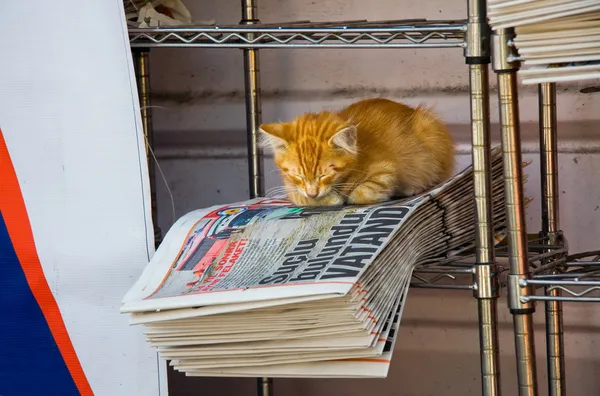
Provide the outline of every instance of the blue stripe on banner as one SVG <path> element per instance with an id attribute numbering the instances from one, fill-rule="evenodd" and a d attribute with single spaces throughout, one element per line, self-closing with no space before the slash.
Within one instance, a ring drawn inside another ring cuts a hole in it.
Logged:
<path id="1" fill-rule="evenodd" d="M 30 288 L 14 249 L 3 216 L 0 212 L 0 396 L 79 396 L 79 393 L 54 339 L 43 314 Z"/>

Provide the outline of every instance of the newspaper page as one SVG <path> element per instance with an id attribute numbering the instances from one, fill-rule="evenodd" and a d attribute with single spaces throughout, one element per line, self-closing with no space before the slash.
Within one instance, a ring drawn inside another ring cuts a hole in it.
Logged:
<path id="1" fill-rule="evenodd" d="M 335 207 L 294 207 L 285 201 L 259 199 L 192 212 L 184 216 L 170 229 L 161 245 L 139 280 L 125 297 L 121 312 L 126 313 L 283 299 L 319 296 L 323 298 L 346 295 L 367 267 L 388 243 L 394 234 L 415 209 L 426 200 L 426 196 L 400 204 L 396 201 L 372 206 Z"/>

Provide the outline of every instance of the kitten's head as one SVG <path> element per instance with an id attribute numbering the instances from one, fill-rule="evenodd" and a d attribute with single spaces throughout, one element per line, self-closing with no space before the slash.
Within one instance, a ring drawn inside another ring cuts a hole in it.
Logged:
<path id="1" fill-rule="evenodd" d="M 302 195 L 314 199 L 320 199 L 331 192 L 355 166 L 357 155 L 357 138 L 356 127 L 329 111 L 316 114 L 310 113 L 301 115 L 292 122 L 267 124 L 260 125 L 261 143 L 271 148 L 275 155 L 275 161 L 288 185 L 294 185 Z"/>

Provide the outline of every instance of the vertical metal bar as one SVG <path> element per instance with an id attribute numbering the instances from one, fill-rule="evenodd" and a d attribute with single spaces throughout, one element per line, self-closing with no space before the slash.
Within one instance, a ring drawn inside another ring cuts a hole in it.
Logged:
<path id="1" fill-rule="evenodd" d="M 251 199 L 260 196 L 264 196 L 264 183 L 262 154 L 259 149 L 257 141 L 259 128 L 261 123 L 261 111 L 260 90 L 259 57 L 258 50 L 252 49 L 245 49 L 243 52 L 244 62 L 246 109 L 247 136 L 248 158 L 249 186 L 249 192 Z M 256 0 L 242 0 L 242 17 L 241 24 L 252 24 L 259 23 L 257 12 Z M 268 378 L 257 378 L 257 396 L 273 396 L 273 388 L 272 379 Z"/>
<path id="2" fill-rule="evenodd" d="M 273 390 L 272 379 L 270 378 L 258 378 L 257 381 L 257 394 L 260 396 L 272 396 L 273 394 Z"/>
<path id="3" fill-rule="evenodd" d="M 478 303 L 479 328 L 481 369 L 482 379 L 482 396 L 501 395 L 501 390 L 499 360 L 499 345 L 497 325 L 497 298 L 484 299 L 480 298 Z"/>
<path id="4" fill-rule="evenodd" d="M 538 390 L 533 325 L 534 301 L 525 302 L 520 298 L 534 293 L 532 287 L 522 287 L 522 280 L 529 278 L 527 235 L 522 180 L 522 160 L 520 143 L 520 126 L 516 76 L 519 66 L 516 62 L 508 62 L 508 57 L 514 50 L 508 43 L 514 36 L 513 29 L 499 29 L 492 35 L 493 65 L 497 74 L 500 121 L 504 159 L 505 201 L 508 221 L 509 263 L 510 269 L 508 279 L 509 308 L 513 316 L 516 356 L 517 356 L 518 392 L 519 396 L 538 396 Z"/>
<path id="5" fill-rule="evenodd" d="M 554 245 L 558 243 L 559 223 L 559 213 L 557 139 L 556 92 L 556 83 L 545 83 L 538 86 L 539 113 L 540 164 L 541 180 L 542 204 L 542 235 L 548 238 L 548 244 Z M 563 325 L 563 319 L 562 302 L 556 301 L 546 301 L 545 305 L 548 387 L 550 396 L 562 396 L 566 395 Z M 550 290 L 546 286 L 544 290 L 547 296 L 558 297 L 562 294 L 558 289 Z"/>
<path id="6" fill-rule="evenodd" d="M 470 75 L 472 138 L 472 157 L 474 172 L 475 214 L 476 230 L 476 263 L 474 281 L 476 286 L 475 295 L 478 299 L 479 326 L 482 384 L 482 396 L 500 395 L 499 345 L 497 323 L 498 273 L 494 255 L 494 242 L 492 210 L 490 140 L 488 70 L 488 64 L 469 65 Z"/>
<path id="7" fill-rule="evenodd" d="M 542 230 L 545 235 L 559 232 L 558 191 L 557 125 L 556 104 L 556 83 L 539 84 L 538 90 L 539 110 L 539 127 L 540 151 L 542 195 Z"/>
<path id="8" fill-rule="evenodd" d="M 564 352 L 563 317 L 562 302 L 558 301 L 545 301 L 546 338 L 547 362 L 549 396 L 562 396 L 566 395 L 565 363 Z M 547 286 L 544 293 L 548 296 L 558 297 L 562 294 L 556 290 L 549 291 Z"/>
<path id="9" fill-rule="evenodd" d="M 535 351 L 533 327 L 533 319 L 532 314 L 521 314 L 513 313 L 513 326 L 517 359 L 518 392 L 519 396 L 538 396 L 537 372 L 537 368 L 535 360 Z"/>
<path id="10" fill-rule="evenodd" d="M 475 221 L 476 233 L 476 263 L 474 277 L 475 290 L 474 294 L 478 301 L 479 332 L 482 385 L 482 396 L 501 396 L 499 360 L 499 346 L 497 322 L 497 303 L 499 288 L 498 273 L 494 255 L 494 231 L 492 211 L 490 135 L 489 85 L 490 42 L 485 0 L 468 0 L 468 17 L 465 56 L 466 62 L 469 66 L 471 123 L 472 129 L 472 158 L 474 174 Z"/>
<path id="11" fill-rule="evenodd" d="M 150 185 L 151 201 L 151 212 L 154 230 L 155 246 L 157 247 L 161 243 L 162 235 L 160 227 L 158 226 L 157 213 L 156 193 L 155 170 L 155 165 L 151 151 L 154 147 L 151 103 L 150 98 L 151 91 L 150 86 L 149 59 L 149 49 L 133 49 L 133 55 L 134 65 L 138 90 L 141 112 L 142 125 L 145 138 L 145 148 L 148 165 Z"/>
<path id="12" fill-rule="evenodd" d="M 248 160 L 249 182 L 249 193 L 252 198 L 264 195 L 264 184 L 262 155 L 257 143 L 257 135 L 261 122 L 260 82 L 259 75 L 259 55 L 258 50 L 252 49 L 243 49 L 245 79 L 246 112 L 247 132 Z M 242 0 L 242 17 L 241 24 L 254 24 L 259 22 L 257 15 L 257 9 L 255 0 Z"/>

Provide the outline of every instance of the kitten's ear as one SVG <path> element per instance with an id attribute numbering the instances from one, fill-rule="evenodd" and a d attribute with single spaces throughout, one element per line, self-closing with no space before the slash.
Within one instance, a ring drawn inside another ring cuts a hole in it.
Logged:
<path id="1" fill-rule="evenodd" d="M 264 148 L 270 148 L 275 152 L 283 150 L 287 147 L 287 143 L 285 139 L 283 139 L 283 124 L 279 123 L 274 123 L 270 124 L 262 124 L 259 129 L 259 133 L 258 140 L 259 145 Z"/>
<path id="2" fill-rule="evenodd" d="M 339 131 L 334 135 L 330 138 L 329 143 L 330 146 L 339 148 L 344 150 L 351 154 L 357 154 L 358 150 L 357 145 L 357 130 L 356 126 L 352 125 Z"/>

